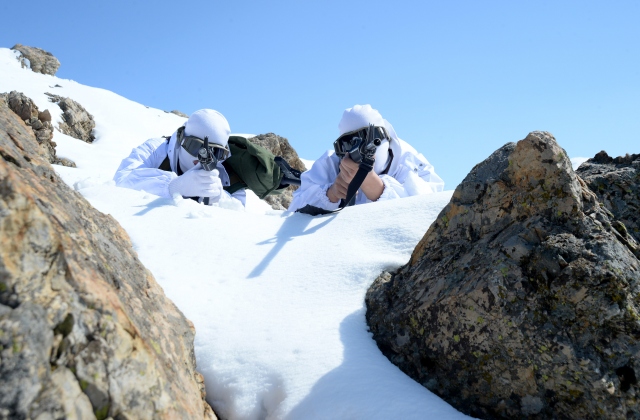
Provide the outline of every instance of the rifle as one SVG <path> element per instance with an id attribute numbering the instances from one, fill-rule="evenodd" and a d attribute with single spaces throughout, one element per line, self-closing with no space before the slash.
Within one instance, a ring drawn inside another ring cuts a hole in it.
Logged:
<path id="1" fill-rule="evenodd" d="M 200 148 L 198 152 L 198 159 L 203 169 L 207 171 L 211 171 L 217 167 L 218 160 L 215 156 L 211 147 L 209 147 L 209 143 L 208 136 L 204 136 L 204 142 L 203 147 Z M 205 205 L 209 205 L 210 197 L 206 197 L 202 200 Z"/>
<path id="2" fill-rule="evenodd" d="M 347 153 L 353 161 L 359 164 L 359 169 L 349 185 L 347 191 L 346 199 L 342 199 L 338 209 L 332 211 L 328 211 L 311 205 L 307 205 L 297 211 L 301 213 L 308 214 L 314 216 L 338 212 L 347 206 L 353 205 L 356 193 L 361 186 L 368 173 L 373 169 L 375 152 L 377 148 L 382 142 L 382 138 L 389 138 L 383 127 L 376 127 L 370 123 L 368 129 L 362 129 L 347 133 L 337 139 L 334 143 L 334 149 L 337 156 L 341 159 L 345 157 Z M 375 135 L 379 133 L 379 137 Z"/>
<path id="3" fill-rule="evenodd" d="M 341 159 L 347 152 L 354 162 L 359 163 L 363 162 L 368 163 L 373 160 L 377 146 L 381 145 L 381 139 L 376 137 L 375 136 L 376 128 L 371 123 L 367 129 L 365 141 L 360 137 L 354 137 L 350 140 L 345 140 L 345 143 L 349 145 L 346 153 L 342 153 Z M 343 146 L 342 145 L 344 151 L 344 144 Z"/>
<path id="4" fill-rule="evenodd" d="M 358 171 L 352 180 L 348 187 L 346 199 L 341 200 L 340 208 L 353 205 L 356 193 L 362 184 L 368 173 L 373 169 L 374 161 L 374 156 L 377 148 L 382 142 L 380 138 L 375 137 L 376 127 L 372 124 L 369 125 L 364 142 L 361 137 L 353 137 L 349 142 L 351 147 L 348 151 L 350 158 L 359 165 Z"/>

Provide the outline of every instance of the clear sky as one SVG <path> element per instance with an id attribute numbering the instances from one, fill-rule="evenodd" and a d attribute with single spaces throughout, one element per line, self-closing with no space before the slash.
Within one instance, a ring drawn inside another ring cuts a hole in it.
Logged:
<path id="1" fill-rule="evenodd" d="M 233 132 L 256 133 L 274 132 L 288 138 L 303 158 L 314 159 L 332 146 L 343 109 L 368 102 L 393 124 L 398 134 L 424 154 L 445 181 L 445 189 L 453 189 L 475 165 L 504 143 L 519 140 L 532 130 L 550 130 L 571 157 L 589 157 L 603 149 L 612 155 L 640 152 L 640 1 L 427 1 L 327 0 L 217 1 L 47 1 L 37 0 L 28 2 L 0 1 L 0 47 L 11 47 L 17 43 L 38 47 L 53 53 L 62 63 L 56 76 L 112 91 L 147 106 L 189 114 L 200 108 L 216 108 L 228 118 Z"/>

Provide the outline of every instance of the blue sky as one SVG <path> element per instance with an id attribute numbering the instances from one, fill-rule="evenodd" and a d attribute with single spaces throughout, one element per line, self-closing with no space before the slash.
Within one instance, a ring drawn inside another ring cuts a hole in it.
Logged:
<path id="1" fill-rule="evenodd" d="M 66 1 L 54 2 L 30 1 L 28 7 L 19 2 L 0 2 L 3 29 L 0 33 L 0 47 L 11 47 L 17 42 L 51 51 L 62 63 L 57 76 L 112 91 L 148 106 L 168 110 L 177 109 L 188 114 L 200 108 L 215 108 L 228 118 L 233 132 L 256 133 L 274 132 L 288 138 L 303 158 L 314 159 L 332 146 L 343 109 L 368 102 L 393 124 L 398 134 L 424 154 L 444 180 L 446 189 L 453 189 L 475 165 L 504 143 L 524 138 L 530 130 L 551 131 L 571 157 L 590 157 L 604 148 L 609 154 L 640 153 L 640 1 L 440 1 L 241 1 Z"/>

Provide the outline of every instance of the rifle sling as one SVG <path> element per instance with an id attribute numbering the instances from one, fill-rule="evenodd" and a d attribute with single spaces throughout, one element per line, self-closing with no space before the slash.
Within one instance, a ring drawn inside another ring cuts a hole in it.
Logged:
<path id="1" fill-rule="evenodd" d="M 355 196 L 369 172 L 372 170 L 372 165 L 367 164 L 363 160 L 360 164 L 358 170 L 356 174 L 349 185 L 347 192 L 347 197 L 341 201 L 339 209 L 341 209 L 347 206 L 352 206 L 355 202 Z"/>
<path id="2" fill-rule="evenodd" d="M 303 214 L 307 214 L 312 216 L 323 215 L 340 212 L 344 207 L 352 205 L 355 203 L 355 196 L 362 184 L 368 173 L 373 169 L 373 165 L 363 161 L 360 163 L 359 168 L 356 174 L 349 185 L 346 199 L 341 200 L 339 208 L 335 210 L 326 210 L 309 204 L 295 211 Z"/>

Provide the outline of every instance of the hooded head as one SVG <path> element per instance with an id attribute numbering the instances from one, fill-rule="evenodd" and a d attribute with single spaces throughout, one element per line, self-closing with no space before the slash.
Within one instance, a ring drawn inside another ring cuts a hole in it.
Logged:
<path id="1" fill-rule="evenodd" d="M 230 127 L 225 117 L 217 111 L 210 109 L 202 109 L 193 113 L 186 122 L 184 127 L 184 136 L 194 136 L 203 139 L 207 136 L 210 143 L 215 143 L 224 147 L 228 147 L 228 140 L 230 133 Z M 191 169 L 197 162 L 197 157 L 191 155 L 182 147 L 178 144 L 179 150 L 179 161 L 181 169 L 184 171 Z"/>
<path id="2" fill-rule="evenodd" d="M 374 109 L 368 104 L 364 105 L 356 105 L 345 110 L 338 125 L 340 136 L 350 132 L 364 128 L 368 128 L 370 123 L 377 127 L 386 127 L 386 122 L 378 111 Z M 375 156 L 374 171 L 378 174 L 382 173 L 388 164 L 389 154 L 389 141 L 383 141 L 381 145 L 377 147 Z"/>
<path id="3" fill-rule="evenodd" d="M 355 105 L 354 107 L 346 109 L 343 113 L 342 118 L 338 125 L 340 136 L 346 133 L 367 127 L 371 124 L 380 127 L 384 127 L 384 120 L 379 112 L 368 105 Z"/>

